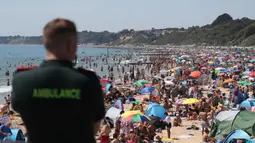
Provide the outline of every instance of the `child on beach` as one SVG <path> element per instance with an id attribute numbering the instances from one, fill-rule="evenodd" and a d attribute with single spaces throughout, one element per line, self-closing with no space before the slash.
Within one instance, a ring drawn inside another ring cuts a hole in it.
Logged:
<path id="1" fill-rule="evenodd" d="M 209 131 L 207 128 L 205 131 L 205 136 L 204 134 L 202 139 L 203 143 L 208 143 L 212 142 L 212 143 L 216 140 L 214 139 L 209 137 Z"/>

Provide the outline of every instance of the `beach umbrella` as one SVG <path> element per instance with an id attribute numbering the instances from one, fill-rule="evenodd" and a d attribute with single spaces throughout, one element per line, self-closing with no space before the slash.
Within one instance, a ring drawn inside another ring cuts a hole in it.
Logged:
<path id="1" fill-rule="evenodd" d="M 166 85 L 169 85 L 174 86 L 176 84 L 171 81 L 167 80 L 166 80 L 164 81 Z"/>
<path id="2" fill-rule="evenodd" d="M 167 70 L 160 70 L 160 73 L 167 73 L 169 71 Z"/>
<path id="3" fill-rule="evenodd" d="M 223 69 L 221 70 L 220 71 L 220 72 L 227 73 L 231 72 L 227 69 Z"/>
<path id="4" fill-rule="evenodd" d="M 248 76 L 253 77 L 255 77 L 255 72 L 250 72 L 248 75 Z"/>
<path id="5" fill-rule="evenodd" d="M 250 110 L 251 108 L 251 107 L 255 106 L 255 99 L 253 98 L 249 98 L 247 99 L 241 103 L 239 107 L 244 107 Z"/>
<path id="6" fill-rule="evenodd" d="M 175 103 L 178 104 L 182 104 L 182 102 L 186 99 L 177 99 Z"/>
<path id="7" fill-rule="evenodd" d="M 123 118 L 128 121 L 135 122 L 141 122 L 150 121 L 150 118 L 143 114 L 141 111 L 137 110 L 132 110 L 134 111 L 128 111 L 123 114 L 122 115 Z"/>
<path id="8" fill-rule="evenodd" d="M 252 85 L 252 82 L 244 81 L 241 81 L 237 82 L 237 83 L 243 86 L 250 85 Z"/>
<path id="9" fill-rule="evenodd" d="M 182 55 L 181 58 L 189 58 L 191 56 L 187 55 Z"/>
<path id="10" fill-rule="evenodd" d="M 219 71 L 224 69 L 226 68 L 218 67 L 214 69 L 217 70 Z"/>
<path id="11" fill-rule="evenodd" d="M 141 103 L 138 101 L 135 101 L 131 102 L 132 104 L 139 105 Z"/>
<path id="12" fill-rule="evenodd" d="M 242 79 L 246 79 L 250 77 L 248 76 L 243 76 Z"/>
<path id="13" fill-rule="evenodd" d="M 234 70 L 231 72 L 238 73 L 241 71 L 239 70 Z"/>
<path id="14" fill-rule="evenodd" d="M 165 119 L 165 115 L 164 114 L 166 111 L 161 105 L 157 104 L 151 104 L 153 105 L 149 105 L 147 108 L 146 115 L 149 116 L 153 116 L 151 115 L 156 116 L 162 119 Z"/>
<path id="15" fill-rule="evenodd" d="M 193 71 L 195 70 L 195 67 L 190 67 L 190 70 Z"/>
<path id="16" fill-rule="evenodd" d="M 163 79 L 159 76 L 153 76 L 154 79 Z"/>
<path id="17" fill-rule="evenodd" d="M 150 83 L 146 80 L 139 80 L 134 83 L 133 84 L 137 86 L 145 86 L 143 85 Z"/>
<path id="18" fill-rule="evenodd" d="M 194 104 L 199 102 L 199 100 L 195 98 L 189 98 L 185 100 L 181 103 L 185 105 L 186 104 Z"/>
<path id="19" fill-rule="evenodd" d="M 149 87 L 147 86 L 151 86 L 151 84 L 144 84 L 144 86 Z"/>
<path id="20" fill-rule="evenodd" d="M 255 59 L 251 60 L 249 60 L 249 62 L 254 63 L 255 63 Z"/>
<path id="21" fill-rule="evenodd" d="M 203 70 L 204 70 L 208 69 L 205 67 L 200 68 Z"/>
<path id="22" fill-rule="evenodd" d="M 106 83 L 110 82 L 110 80 L 103 78 L 105 79 L 101 79 L 100 82 Z"/>
<path id="23" fill-rule="evenodd" d="M 188 76 L 195 78 L 199 78 L 201 76 L 201 72 L 199 71 L 194 71 Z"/>
<path id="24" fill-rule="evenodd" d="M 168 76 L 164 79 L 167 80 L 173 80 L 175 78 L 172 76 Z"/>
<path id="25" fill-rule="evenodd" d="M 148 86 L 140 90 L 140 92 L 141 94 L 146 93 L 150 93 L 154 91 L 155 89 L 155 87 L 153 86 Z"/>
<path id="26" fill-rule="evenodd" d="M 248 67 L 252 67 L 254 65 L 252 64 L 248 64 Z"/>

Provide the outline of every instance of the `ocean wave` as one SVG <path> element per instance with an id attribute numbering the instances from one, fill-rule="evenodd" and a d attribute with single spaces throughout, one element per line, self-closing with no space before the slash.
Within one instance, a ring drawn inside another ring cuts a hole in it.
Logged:
<path id="1" fill-rule="evenodd" d="M 0 86 L 0 93 L 4 93 L 11 92 L 12 91 L 12 87 L 10 86 Z"/>

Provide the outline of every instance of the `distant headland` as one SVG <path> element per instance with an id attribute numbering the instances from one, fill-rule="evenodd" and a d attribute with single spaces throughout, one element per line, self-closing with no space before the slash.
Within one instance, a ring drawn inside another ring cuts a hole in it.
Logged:
<path id="1" fill-rule="evenodd" d="M 190 27 L 186 29 L 184 28 L 175 28 L 155 29 L 136 31 L 132 29 L 125 29 L 117 33 L 105 31 L 101 32 L 83 31 L 78 33 L 79 38 L 78 40 L 79 44 L 88 44 L 109 46 L 130 44 L 133 45 L 164 45 L 168 44 L 179 45 L 188 45 L 192 44 L 205 45 L 219 45 L 226 46 L 230 45 L 249 46 L 255 45 L 255 20 L 249 19 L 250 18 L 233 19 L 230 15 L 225 13 L 219 16 L 210 24 L 205 25 L 201 27 L 197 26 Z M 18 36 L 0 36 L 0 44 L 13 44 L 40 45 L 43 43 L 42 36 Z"/>

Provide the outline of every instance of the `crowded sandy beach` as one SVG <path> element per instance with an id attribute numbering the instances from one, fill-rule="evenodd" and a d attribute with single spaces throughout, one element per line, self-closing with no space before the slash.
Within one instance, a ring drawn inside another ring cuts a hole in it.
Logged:
<path id="1" fill-rule="evenodd" d="M 106 115 L 99 131 L 95 137 L 98 142 L 129 143 L 136 143 L 165 142 L 172 143 L 201 142 L 227 142 L 234 141 L 239 142 L 252 141 L 254 134 L 254 126 L 255 122 L 247 119 L 255 117 L 254 79 L 255 75 L 255 65 L 254 48 L 222 47 L 208 47 L 200 48 L 194 46 L 187 46 L 178 47 L 170 46 L 138 48 L 129 49 L 129 54 L 113 54 L 109 53 L 94 57 L 78 55 L 78 66 L 97 73 L 104 71 L 104 74 L 99 75 L 104 97 Z M 12 134 L 6 133 L 2 136 L 1 140 L 25 140 L 26 136 L 26 129 L 23 122 L 17 113 L 10 108 L 11 94 L 5 97 L 6 104 L 1 105 L 1 123 L 12 130 Z M 38 65 L 31 65 L 28 60 L 25 65 L 17 67 L 21 70 L 32 66 L 36 67 Z M 5 73 L 7 77 L 16 73 Z"/>

